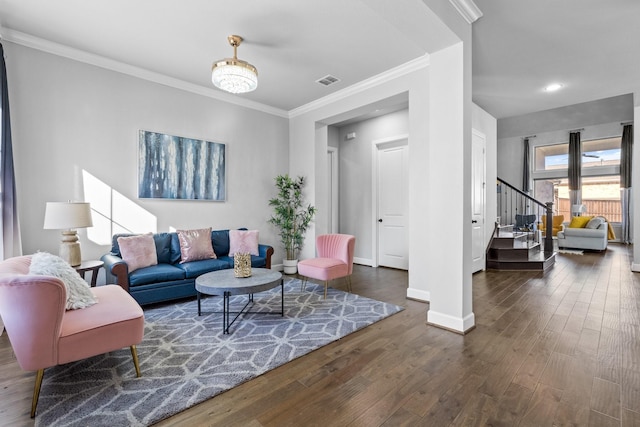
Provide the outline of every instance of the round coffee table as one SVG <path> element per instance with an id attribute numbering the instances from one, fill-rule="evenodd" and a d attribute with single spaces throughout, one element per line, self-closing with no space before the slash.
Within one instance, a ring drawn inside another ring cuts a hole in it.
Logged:
<path id="1" fill-rule="evenodd" d="M 256 313 L 265 314 L 279 314 L 284 317 L 284 291 L 282 273 L 268 269 L 258 268 L 252 268 L 252 275 L 245 278 L 239 278 L 235 277 L 234 270 L 230 269 L 220 270 L 206 273 L 196 278 L 195 287 L 197 292 L 198 316 L 201 316 L 201 294 L 223 296 L 223 334 L 229 334 L 229 328 L 238 318 L 242 314 Z M 265 291 L 273 288 L 279 285 L 281 288 L 281 312 L 251 312 L 246 309 L 253 304 L 253 294 Z M 231 313 L 229 305 L 229 300 L 232 295 L 248 295 L 249 295 L 248 301 L 240 311 Z M 230 314 L 236 314 L 233 320 L 230 321 Z"/>

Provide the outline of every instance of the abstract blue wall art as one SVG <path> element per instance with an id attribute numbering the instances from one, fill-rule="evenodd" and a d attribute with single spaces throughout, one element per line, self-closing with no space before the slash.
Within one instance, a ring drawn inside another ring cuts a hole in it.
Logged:
<path id="1" fill-rule="evenodd" d="M 138 198 L 226 201 L 226 171 L 225 144 L 175 136 L 141 130 L 139 130 Z"/>

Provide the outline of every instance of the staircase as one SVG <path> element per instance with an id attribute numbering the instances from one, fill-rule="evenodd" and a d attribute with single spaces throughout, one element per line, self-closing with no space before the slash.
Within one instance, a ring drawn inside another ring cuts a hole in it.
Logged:
<path id="1" fill-rule="evenodd" d="M 538 231 L 513 231 L 513 225 L 501 225 L 496 227 L 493 238 L 488 249 L 486 266 L 488 269 L 503 270 L 523 270 L 546 271 L 554 265 L 555 261 L 555 252 L 545 254 L 541 247 L 541 243 L 536 240 L 535 234 Z"/>
<path id="2" fill-rule="evenodd" d="M 498 214 L 500 215 L 495 225 L 494 232 L 486 252 L 486 268 L 500 270 L 523 270 L 546 271 L 555 264 L 555 255 L 551 236 L 542 237 L 540 232 L 542 217 L 546 216 L 546 228 L 551 230 L 552 220 L 552 203 L 543 203 L 537 200 L 506 182 L 498 178 L 497 187 Z"/>

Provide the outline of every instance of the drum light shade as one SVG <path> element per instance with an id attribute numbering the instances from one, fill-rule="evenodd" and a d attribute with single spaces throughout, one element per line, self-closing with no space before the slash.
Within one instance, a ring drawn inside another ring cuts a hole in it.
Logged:
<path id="1" fill-rule="evenodd" d="M 247 62 L 237 58 L 237 48 L 243 40 L 241 36 L 232 35 L 227 38 L 230 44 L 234 49 L 234 54 L 233 58 L 228 58 L 214 62 L 212 66 L 212 81 L 215 86 L 225 91 L 236 94 L 250 92 L 256 89 L 258 84 L 257 73 L 257 68 Z"/>

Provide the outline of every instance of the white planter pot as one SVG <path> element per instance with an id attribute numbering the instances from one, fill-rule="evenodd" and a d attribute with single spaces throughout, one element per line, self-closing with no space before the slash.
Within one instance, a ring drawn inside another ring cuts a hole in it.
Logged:
<path id="1" fill-rule="evenodd" d="M 297 259 L 293 260 L 284 259 L 283 261 L 284 273 L 287 274 L 296 274 L 297 272 L 297 265 L 298 261 Z"/>

